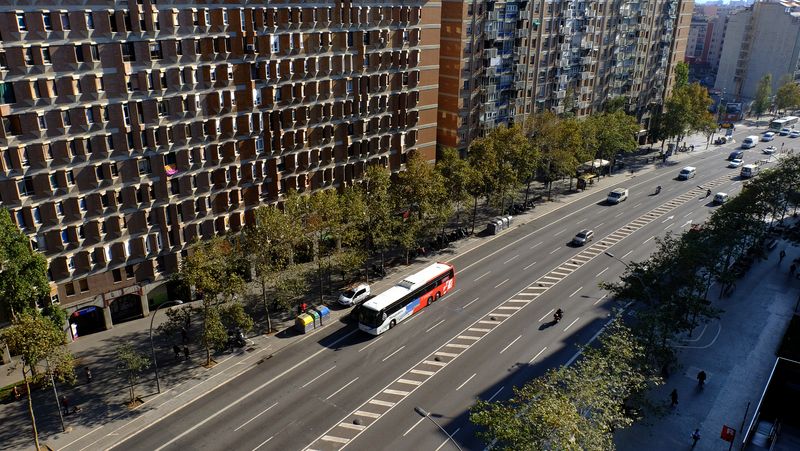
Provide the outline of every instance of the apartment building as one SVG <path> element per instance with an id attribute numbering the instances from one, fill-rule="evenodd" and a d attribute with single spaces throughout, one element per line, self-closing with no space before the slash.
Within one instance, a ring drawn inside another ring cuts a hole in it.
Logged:
<path id="1" fill-rule="evenodd" d="M 646 128 L 651 113 L 669 93 L 674 78 L 673 67 L 684 58 L 694 1 L 676 0 L 619 0 L 611 2 L 563 0 L 464 0 L 455 4 L 471 5 L 483 14 L 475 17 L 483 44 L 482 99 L 480 109 L 482 132 L 503 124 L 522 123 L 530 114 L 547 110 L 559 113 L 572 112 L 579 117 L 601 110 L 608 99 L 620 96 L 628 97 L 630 111 L 635 112 Z M 464 66 L 451 67 L 442 62 L 440 74 L 442 80 L 448 77 L 458 81 L 455 85 L 466 88 L 470 79 L 480 73 L 464 70 Z M 462 104 L 446 104 L 440 100 L 440 119 L 446 115 L 467 116 Z M 469 139 L 459 139 L 454 145 L 451 139 L 447 144 L 462 149 L 469 145 Z M 443 40 L 447 28 L 443 20 Z"/>
<path id="2" fill-rule="evenodd" d="M 775 93 L 785 75 L 797 80 L 800 74 L 800 3 L 791 1 L 773 1 L 769 2 L 757 2 L 747 8 L 731 13 L 728 17 L 714 89 L 724 92 L 726 97 L 746 101 L 753 100 L 756 94 L 758 82 L 769 72 L 772 76 L 773 84 L 772 88 Z"/>
<path id="3" fill-rule="evenodd" d="M 0 200 L 37 250 L 48 257 L 53 299 L 67 309 L 80 334 L 109 328 L 115 323 L 148 314 L 148 296 L 176 268 L 192 241 L 240 230 L 253 219 L 253 208 L 278 201 L 290 190 L 304 191 L 342 187 L 360 178 L 367 162 L 378 162 L 396 171 L 402 168 L 407 152 L 416 151 L 433 161 L 435 155 L 439 71 L 440 7 L 425 1 L 388 2 L 381 0 L 303 2 L 299 0 L 255 3 L 236 0 L 218 3 L 139 0 L 127 2 L 67 0 L 59 3 L 10 1 L 0 14 Z"/>

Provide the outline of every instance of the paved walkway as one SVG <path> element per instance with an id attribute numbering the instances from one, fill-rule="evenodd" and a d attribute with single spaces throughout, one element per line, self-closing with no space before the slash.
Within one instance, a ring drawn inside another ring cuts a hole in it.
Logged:
<path id="1" fill-rule="evenodd" d="M 69 345 L 78 362 L 79 385 L 72 387 L 58 387 L 61 393 L 67 396 L 71 405 L 81 405 L 81 411 L 64 417 L 65 433 L 56 410 L 55 396 L 51 390 L 34 392 L 35 413 L 41 440 L 54 449 L 94 449 L 107 447 L 118 438 L 140 429 L 154 419 L 159 418 L 211 391 L 248 369 L 250 364 L 264 359 L 290 345 L 307 346 L 329 333 L 349 310 L 334 310 L 326 326 L 306 336 L 290 333 L 291 321 L 273 325 L 282 333 L 249 337 L 249 346 L 244 350 L 217 356 L 218 364 L 209 370 L 202 366 L 204 359 L 197 350 L 188 360 L 176 360 L 171 351 L 171 344 L 156 337 L 161 393 L 157 395 L 153 373 L 145 374 L 135 390 L 146 402 L 136 410 L 129 410 L 124 405 L 128 398 L 127 383 L 117 369 L 115 347 L 122 343 L 130 343 L 149 355 L 149 317 L 117 325 L 111 330 L 83 337 Z M 602 178 L 587 190 L 556 197 L 553 201 L 540 204 L 533 210 L 514 219 L 517 227 L 583 197 L 607 190 L 611 186 L 652 170 L 653 166 L 640 157 L 633 166 L 633 170 Z M 0 414 L 4 427 L 0 429 L 0 449 L 20 449 L 32 446 L 27 403 L 23 400 L 0 406 Z M 416 270 L 441 256 L 434 255 L 395 269 L 383 279 L 372 284 L 374 292 L 380 292 L 400 280 L 403 275 Z M 492 238 L 473 238 L 457 241 L 447 252 L 459 254 L 489 242 Z M 21 379 L 21 376 L 0 367 L 0 387 Z M 688 145 L 694 144 L 700 153 L 704 147 L 705 137 L 697 136 L 686 141 Z M 94 379 L 91 384 L 86 383 L 83 366 L 91 367 Z M 690 154 L 682 153 L 670 158 L 678 162 Z M 156 326 L 167 317 L 162 312 L 157 315 Z M 708 383 L 713 384 L 716 375 L 712 374 Z M 708 151 L 716 149 L 712 144 Z"/>
<path id="2" fill-rule="evenodd" d="M 690 435 L 696 428 L 700 428 L 701 438 L 695 450 L 728 450 L 729 443 L 720 439 L 721 428 L 726 425 L 737 430 L 736 450 L 743 437 L 742 424 L 747 428 L 774 364 L 779 345 L 793 314 L 800 290 L 800 281 L 788 275 L 788 268 L 794 258 L 800 257 L 800 249 L 782 241 L 768 255 L 768 259 L 755 263 L 743 278 L 736 282 L 737 286 L 729 298 L 717 299 L 718 291 L 712 290 L 714 306 L 724 310 L 720 318 L 697 328 L 692 337 L 684 337 L 679 344 L 679 368 L 673 369 L 665 384 L 651 393 L 651 400 L 664 406 L 666 411 L 662 417 L 652 417 L 616 434 L 616 446 L 621 450 L 671 451 L 691 448 Z M 697 373 L 702 370 L 708 375 L 704 390 L 698 390 Z M 674 388 L 678 393 L 678 406 L 670 408 L 669 394 Z M 780 249 L 785 249 L 787 254 L 782 264 L 778 263 Z"/>

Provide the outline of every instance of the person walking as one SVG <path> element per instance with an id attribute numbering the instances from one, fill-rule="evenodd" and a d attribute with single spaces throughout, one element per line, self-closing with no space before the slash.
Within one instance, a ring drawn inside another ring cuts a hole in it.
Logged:
<path id="1" fill-rule="evenodd" d="M 181 351 L 177 344 L 175 345 L 173 345 L 173 350 L 175 357 L 176 360 L 180 360 Z"/>
<path id="2" fill-rule="evenodd" d="M 187 361 L 188 361 L 189 357 L 189 350 L 188 346 L 184 346 L 183 349 L 184 356 Z"/>
<path id="3" fill-rule="evenodd" d="M 782 249 L 779 254 L 779 264 L 783 262 L 781 261 L 785 258 L 786 254 L 785 249 Z"/>
<path id="4" fill-rule="evenodd" d="M 90 368 L 88 366 L 84 368 L 87 384 L 89 384 L 92 382 L 93 378 Z"/>
<path id="5" fill-rule="evenodd" d="M 68 415 L 69 413 L 69 401 L 68 399 L 65 395 L 61 397 L 61 404 L 65 415 Z"/>
<path id="6" fill-rule="evenodd" d="M 699 387 L 701 390 L 704 386 L 706 378 L 707 377 L 705 372 L 701 370 L 697 375 L 698 385 L 699 383 Z"/>
<path id="7" fill-rule="evenodd" d="M 673 407 L 677 406 L 678 402 L 678 396 L 677 389 L 673 389 L 671 393 L 670 394 L 671 403 L 671 407 Z"/>
<path id="8" fill-rule="evenodd" d="M 691 444 L 692 449 L 694 448 L 701 437 L 700 435 L 699 428 L 696 428 L 694 432 L 691 434 L 692 446 Z"/>

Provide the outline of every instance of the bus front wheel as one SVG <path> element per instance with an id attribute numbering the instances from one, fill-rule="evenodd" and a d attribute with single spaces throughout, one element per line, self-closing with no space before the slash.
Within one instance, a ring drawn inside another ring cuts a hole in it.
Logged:
<path id="1" fill-rule="evenodd" d="M 391 320 L 390 324 L 389 325 L 389 329 L 391 329 L 396 325 L 396 321 L 395 320 Z"/>

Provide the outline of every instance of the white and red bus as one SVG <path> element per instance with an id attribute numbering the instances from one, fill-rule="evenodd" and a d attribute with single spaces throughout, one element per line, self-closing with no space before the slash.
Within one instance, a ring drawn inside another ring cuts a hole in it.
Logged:
<path id="1" fill-rule="evenodd" d="M 435 263 L 404 279 L 384 292 L 362 304 L 359 313 L 359 328 L 364 331 L 373 335 L 379 335 L 438 299 L 454 288 L 455 282 L 455 274 L 454 267 L 447 263 Z"/>

